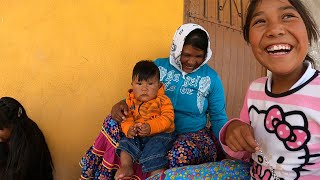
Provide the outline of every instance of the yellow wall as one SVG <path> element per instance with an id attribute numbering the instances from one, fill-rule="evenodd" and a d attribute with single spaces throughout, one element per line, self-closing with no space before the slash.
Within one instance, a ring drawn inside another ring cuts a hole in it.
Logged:
<path id="1" fill-rule="evenodd" d="M 175 30 L 183 21 L 183 0 L 66 0 L 31 0 L 27 1 L 9 0 L 0 0 L 0 96 L 12 96 L 22 102 L 31 118 L 36 121 L 45 134 L 53 157 L 56 170 L 55 179 L 60 180 L 66 180 L 77 179 L 79 172 L 78 162 L 85 151 L 93 142 L 99 131 L 105 115 L 109 113 L 112 105 L 125 96 L 130 84 L 131 71 L 134 63 L 141 59 L 151 59 L 168 56 L 172 37 Z"/>

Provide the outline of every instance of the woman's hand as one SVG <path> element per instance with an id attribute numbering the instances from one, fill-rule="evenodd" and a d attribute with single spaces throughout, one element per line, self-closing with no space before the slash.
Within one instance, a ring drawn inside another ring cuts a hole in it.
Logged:
<path id="1" fill-rule="evenodd" d="M 112 119 L 118 121 L 116 122 L 120 122 L 126 119 L 125 116 L 127 115 L 128 107 L 125 101 L 126 100 L 121 100 L 112 107 L 111 114 Z"/>
<path id="2" fill-rule="evenodd" d="M 259 151 L 258 146 L 254 138 L 253 128 L 249 125 L 245 123 L 238 120 L 235 120 L 229 124 L 226 131 L 226 135 L 225 142 L 228 147 L 233 151 L 235 152 L 242 151 L 247 151 L 253 153 L 257 151 L 258 149 Z"/>

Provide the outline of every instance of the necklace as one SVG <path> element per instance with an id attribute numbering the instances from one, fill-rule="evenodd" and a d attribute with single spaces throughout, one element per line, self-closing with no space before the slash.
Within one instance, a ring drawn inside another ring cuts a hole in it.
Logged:
<path id="1" fill-rule="evenodd" d="M 258 151 L 263 158 L 265 163 L 271 171 L 271 173 L 272 177 L 276 180 L 280 180 L 280 178 L 276 175 L 275 170 L 271 165 L 265 154 L 263 152 L 261 147 L 260 149 L 260 146 L 257 142 L 259 149 L 259 151 Z"/>

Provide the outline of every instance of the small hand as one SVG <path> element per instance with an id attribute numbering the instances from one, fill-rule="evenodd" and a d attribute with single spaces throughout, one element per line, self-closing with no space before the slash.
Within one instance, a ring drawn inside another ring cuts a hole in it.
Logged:
<path id="1" fill-rule="evenodd" d="M 128 131 L 127 134 L 127 138 L 133 138 L 138 135 L 136 134 L 138 133 L 136 128 L 134 126 L 130 126 Z"/>
<path id="2" fill-rule="evenodd" d="M 118 122 L 120 122 L 126 119 L 125 117 L 128 113 L 128 107 L 125 101 L 123 100 L 120 101 L 113 106 L 111 110 L 111 115 L 112 119 L 113 119 Z"/>
<path id="3" fill-rule="evenodd" d="M 151 132 L 151 128 L 149 124 L 147 123 L 142 123 L 138 125 L 137 126 L 138 135 L 142 137 L 149 136 Z"/>
<path id="4" fill-rule="evenodd" d="M 232 150 L 235 152 L 242 151 L 247 151 L 253 153 L 257 151 L 258 150 L 258 146 L 254 138 L 253 128 L 249 125 L 241 121 L 237 120 L 235 120 L 229 124 L 227 128 L 225 141 L 227 146 Z"/>

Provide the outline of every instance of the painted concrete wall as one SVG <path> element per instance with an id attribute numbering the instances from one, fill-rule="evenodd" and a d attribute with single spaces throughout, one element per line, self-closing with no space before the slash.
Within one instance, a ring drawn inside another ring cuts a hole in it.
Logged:
<path id="1" fill-rule="evenodd" d="M 69 180 L 78 178 L 80 170 L 78 163 L 81 157 L 93 142 L 99 131 L 104 118 L 110 111 L 113 104 L 125 96 L 129 87 L 132 68 L 139 59 L 151 59 L 168 56 L 172 37 L 175 30 L 183 21 L 183 0 L 163 0 L 159 1 L 141 0 L 57 0 L 53 1 L 45 0 L 31 0 L 27 1 L 11 0 L 0 0 L 0 96 L 12 96 L 22 102 L 31 118 L 38 123 L 45 135 L 53 157 L 56 171 L 55 180 Z"/>

